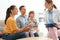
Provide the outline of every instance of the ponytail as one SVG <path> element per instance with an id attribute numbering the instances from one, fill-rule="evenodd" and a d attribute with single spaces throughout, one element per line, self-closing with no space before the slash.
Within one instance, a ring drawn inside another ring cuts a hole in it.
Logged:
<path id="1" fill-rule="evenodd" d="M 55 4 L 54 3 L 53 6 L 56 10 L 57 8 Z"/>
<path id="2" fill-rule="evenodd" d="M 15 5 L 13 5 L 9 7 L 6 12 L 5 24 L 6 24 L 7 19 L 10 17 L 11 11 L 12 10 L 14 9 Z"/>
<path id="3" fill-rule="evenodd" d="M 5 25 L 7 20 L 10 16 L 10 14 L 11 12 L 9 7 L 6 12 L 6 16 L 5 23 Z"/>

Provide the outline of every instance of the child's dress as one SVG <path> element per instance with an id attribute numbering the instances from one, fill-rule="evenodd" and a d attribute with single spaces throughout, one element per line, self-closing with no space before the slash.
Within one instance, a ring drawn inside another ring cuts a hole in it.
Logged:
<path id="1" fill-rule="evenodd" d="M 34 37 L 34 33 L 36 33 L 38 31 L 33 28 L 36 27 L 37 23 L 35 19 L 33 20 L 35 21 L 30 21 L 32 20 L 28 19 L 27 24 L 31 24 L 30 23 L 34 25 L 31 29 L 30 27 L 30 30 L 26 32 L 28 38 L 29 37 Z"/>

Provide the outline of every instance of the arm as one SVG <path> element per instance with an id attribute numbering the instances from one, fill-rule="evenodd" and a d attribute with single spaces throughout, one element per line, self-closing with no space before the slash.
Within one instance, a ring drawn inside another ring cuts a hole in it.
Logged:
<path id="1" fill-rule="evenodd" d="M 38 31 L 38 25 L 34 25 L 37 26 L 33 28 L 37 31 Z"/>
<path id="2" fill-rule="evenodd" d="M 15 33 L 16 32 L 18 28 L 14 20 L 12 19 L 8 19 L 6 23 L 6 24 L 9 29 L 11 33 Z"/>
<path id="3" fill-rule="evenodd" d="M 24 32 L 30 29 L 33 25 L 32 24 L 28 24 L 28 25 L 22 28 L 19 28 L 21 29 L 17 31 L 19 32 Z"/>
<path id="4" fill-rule="evenodd" d="M 18 26 L 20 28 L 21 23 L 18 17 L 16 20 L 17 27 Z"/>
<path id="5" fill-rule="evenodd" d="M 16 32 L 14 33 L 19 32 L 24 32 L 28 30 L 29 30 L 29 28 L 33 25 L 31 24 L 30 24 L 26 26 L 23 28 L 18 28 L 14 20 L 8 20 L 7 23 L 8 26 L 11 31 L 9 31 L 13 33 Z"/>
<path id="6" fill-rule="evenodd" d="M 35 25 L 34 29 L 38 31 L 38 24 L 35 18 Z"/>
<path id="7" fill-rule="evenodd" d="M 32 24 L 27 24 L 25 27 L 21 28 L 20 29 L 21 25 L 21 22 L 18 17 L 16 20 L 17 26 L 20 28 L 19 33 L 21 29 L 23 31 L 29 31 L 27 30 L 31 28 L 28 27 L 32 27 L 30 25 Z"/>
<path id="8" fill-rule="evenodd" d="M 57 21 L 57 26 L 60 26 L 60 11 L 58 9 L 57 11 L 58 13 L 57 12 L 58 23 Z"/>
<path id="9" fill-rule="evenodd" d="M 56 24 L 53 25 L 57 27 L 60 26 L 60 11 L 59 10 L 55 10 L 56 15 L 57 19 L 55 20 L 57 20 Z"/>

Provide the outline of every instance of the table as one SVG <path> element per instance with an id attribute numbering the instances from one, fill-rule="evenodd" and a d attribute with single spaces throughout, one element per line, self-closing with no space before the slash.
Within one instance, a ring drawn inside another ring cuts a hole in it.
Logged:
<path id="1" fill-rule="evenodd" d="M 51 40 L 53 39 L 42 37 L 32 37 L 28 38 L 18 39 L 19 40 Z"/>

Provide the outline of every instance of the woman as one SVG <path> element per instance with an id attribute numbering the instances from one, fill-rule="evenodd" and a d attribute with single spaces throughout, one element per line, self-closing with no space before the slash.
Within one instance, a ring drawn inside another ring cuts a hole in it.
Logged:
<path id="1" fill-rule="evenodd" d="M 6 13 L 5 25 L 3 33 L 5 33 L 3 35 L 3 39 L 8 40 L 15 40 L 19 38 L 25 38 L 26 36 L 24 32 L 28 30 L 29 30 L 29 28 L 33 25 L 31 24 L 30 24 L 25 27 L 20 29 L 18 28 L 14 19 L 15 15 L 19 12 L 18 11 L 15 5 L 10 6 L 7 10 Z"/>
<path id="2" fill-rule="evenodd" d="M 27 32 L 29 36 L 29 32 L 30 34 L 30 36 L 33 37 L 38 37 L 39 36 L 38 33 L 38 27 L 36 19 L 34 18 L 35 14 L 34 11 L 30 11 L 29 14 L 29 16 L 27 24 L 31 23 L 32 24 L 33 24 L 32 28 L 29 28 L 31 29 Z"/>
<path id="3" fill-rule="evenodd" d="M 59 18 L 60 14 L 59 15 L 60 12 L 55 8 L 57 7 L 53 4 L 52 0 L 48 1 L 48 0 L 45 1 L 45 6 L 47 10 L 45 10 L 44 14 L 45 12 L 45 21 L 46 23 L 45 24 L 49 32 L 48 33 L 48 37 L 53 39 L 54 40 L 58 40 L 58 36 L 59 36 L 57 32 L 57 28 L 55 27 L 59 26 L 58 22 L 60 22 L 60 16 Z"/>

